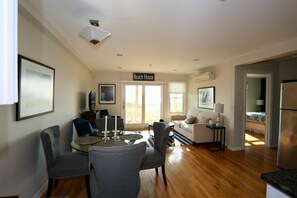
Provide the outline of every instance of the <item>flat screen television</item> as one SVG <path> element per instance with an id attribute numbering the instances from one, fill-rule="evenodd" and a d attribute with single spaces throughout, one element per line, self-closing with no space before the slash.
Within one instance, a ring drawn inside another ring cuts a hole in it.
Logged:
<path id="1" fill-rule="evenodd" d="M 95 110 L 96 98 L 96 92 L 95 91 L 91 91 L 89 94 L 89 107 L 90 111 L 94 111 Z"/>

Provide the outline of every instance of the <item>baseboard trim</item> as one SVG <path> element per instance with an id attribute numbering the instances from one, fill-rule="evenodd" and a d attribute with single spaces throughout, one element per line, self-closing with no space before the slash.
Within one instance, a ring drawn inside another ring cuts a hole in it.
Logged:
<path id="1" fill-rule="evenodd" d="M 232 151 L 241 151 L 245 149 L 241 146 L 232 146 L 228 145 L 227 148 Z"/>
<path id="2" fill-rule="evenodd" d="M 48 179 L 42 186 L 36 194 L 35 194 L 33 198 L 38 198 L 42 197 L 43 193 L 46 192 L 48 184 Z"/>

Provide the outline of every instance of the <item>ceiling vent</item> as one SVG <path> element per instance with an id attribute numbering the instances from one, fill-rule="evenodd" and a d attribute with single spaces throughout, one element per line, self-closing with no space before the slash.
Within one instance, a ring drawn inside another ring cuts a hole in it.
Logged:
<path id="1" fill-rule="evenodd" d="M 90 20 L 90 25 L 89 25 L 81 31 L 80 35 L 88 41 L 94 45 L 98 44 L 97 43 L 101 42 L 107 37 L 111 35 L 111 33 L 99 27 L 99 23 L 98 20 Z"/>
<path id="2" fill-rule="evenodd" d="M 197 74 L 196 73 L 194 78 L 195 82 L 197 82 L 210 80 L 214 80 L 215 78 L 215 72 L 213 71 L 210 71 L 206 72 Z"/>

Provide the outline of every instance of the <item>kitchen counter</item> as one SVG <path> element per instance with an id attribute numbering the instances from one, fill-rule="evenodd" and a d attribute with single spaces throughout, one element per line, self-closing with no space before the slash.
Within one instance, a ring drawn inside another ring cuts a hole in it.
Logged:
<path id="1" fill-rule="evenodd" d="M 270 185 L 282 192 L 291 197 L 297 197 L 297 169 L 293 169 L 291 170 L 282 170 L 274 172 L 266 173 L 262 173 L 260 177 Z"/>

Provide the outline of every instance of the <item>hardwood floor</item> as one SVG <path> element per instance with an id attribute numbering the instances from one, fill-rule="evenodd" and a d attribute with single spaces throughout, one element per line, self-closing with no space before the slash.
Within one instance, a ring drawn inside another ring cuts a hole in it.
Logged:
<path id="1" fill-rule="evenodd" d="M 251 144 L 243 151 L 238 151 L 234 152 L 227 149 L 223 151 L 216 152 L 212 152 L 205 148 L 205 145 L 183 146 L 168 147 L 167 151 L 166 170 L 168 186 L 165 186 L 162 179 L 161 168 L 158 175 L 156 175 L 154 169 L 141 171 L 140 173 L 141 179 L 141 188 L 138 198 L 145 198 L 188 197 L 186 198 L 209 197 L 265 197 L 266 193 L 266 183 L 260 179 L 260 173 L 279 170 L 276 164 L 276 149 L 271 148 L 267 148 L 262 144 Z M 86 197 L 85 180 L 83 176 L 79 178 L 63 180 L 60 181 L 58 187 L 53 191 L 52 196 L 68 195 L 71 198 L 82 198 Z M 256 142 L 255 138 L 253 141 Z"/>

